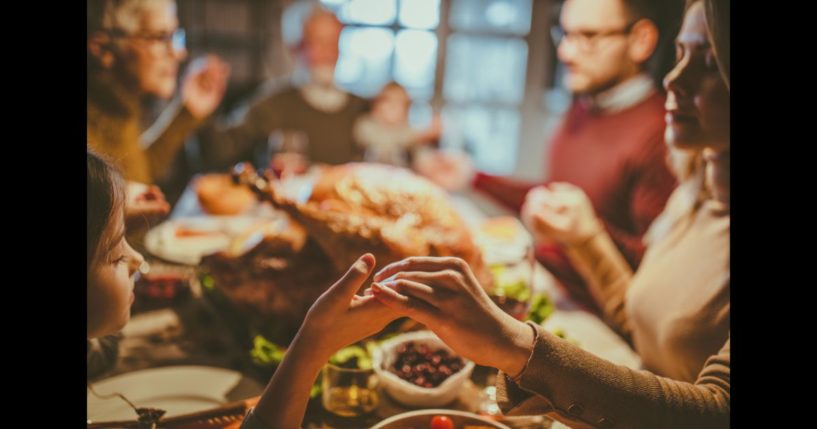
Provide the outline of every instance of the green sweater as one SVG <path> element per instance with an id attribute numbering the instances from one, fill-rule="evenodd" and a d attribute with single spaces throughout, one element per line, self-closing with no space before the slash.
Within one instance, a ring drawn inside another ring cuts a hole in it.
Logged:
<path id="1" fill-rule="evenodd" d="M 87 145 L 107 157 L 120 168 L 125 179 L 150 184 L 166 175 L 177 153 L 182 147 L 187 137 L 200 123 L 175 99 L 154 126 L 143 135 L 140 119 L 141 112 L 138 94 L 129 90 L 107 73 L 90 73 L 88 77 L 87 110 Z"/>
<path id="2" fill-rule="evenodd" d="M 201 156 L 205 166 L 210 169 L 225 169 L 237 162 L 247 160 L 252 152 L 252 147 L 257 143 L 266 141 L 271 133 L 277 130 L 290 130 L 304 132 L 308 139 L 307 155 L 312 163 L 339 164 L 362 160 L 362 151 L 353 138 L 353 126 L 356 119 L 369 108 L 369 101 L 351 94 L 345 106 L 337 112 L 326 112 L 316 109 L 307 103 L 297 88 L 288 86 L 281 90 L 272 92 L 263 90 L 260 97 L 255 98 L 235 121 L 228 124 L 218 124 L 212 123 L 203 128 L 201 135 Z"/>

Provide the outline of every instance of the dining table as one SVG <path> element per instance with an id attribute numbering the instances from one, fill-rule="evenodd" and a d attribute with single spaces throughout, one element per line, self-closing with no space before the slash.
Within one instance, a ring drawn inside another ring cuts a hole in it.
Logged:
<path id="1" fill-rule="evenodd" d="M 117 365 L 88 383 L 102 383 L 106 380 L 140 371 L 173 368 L 209 367 L 230 370 L 247 380 L 242 396 L 230 400 L 242 400 L 259 395 L 269 378 L 269 371 L 260 370 L 249 357 L 247 340 L 236 334 L 235 323 L 208 299 L 195 275 L 197 266 L 168 260 L 142 249 L 152 268 L 169 270 L 188 275 L 190 279 L 189 292 L 182 297 L 158 306 L 135 308 L 133 316 L 120 335 Z M 614 363 L 637 369 L 641 369 L 641 360 L 628 344 L 601 319 L 572 300 L 543 266 L 536 262 L 532 285 L 534 294 L 547 294 L 556 308 L 542 324 L 546 330 L 561 332 L 580 347 Z M 336 416 L 324 409 L 319 397 L 310 400 L 303 424 L 303 428 L 367 428 L 386 418 L 413 409 L 397 403 L 387 395 L 381 395 L 380 405 L 367 416 L 349 418 Z M 494 402 L 496 370 L 478 366 L 462 387 L 457 399 L 445 408 L 481 413 L 501 414 Z M 489 218 L 514 215 L 475 190 L 450 193 L 450 202 L 469 228 L 475 229 Z M 176 203 L 167 221 L 208 216 L 199 203 L 195 189 L 195 176 Z M 546 417 L 503 417 L 501 421 L 511 428 L 562 428 L 569 427 Z M 304 180 L 291 186 L 308 186 L 308 180 Z M 222 427 L 236 427 L 225 422 Z"/>

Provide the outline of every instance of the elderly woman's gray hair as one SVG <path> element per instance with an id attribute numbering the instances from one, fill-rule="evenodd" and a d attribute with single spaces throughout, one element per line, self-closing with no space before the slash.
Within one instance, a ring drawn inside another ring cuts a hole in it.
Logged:
<path id="1" fill-rule="evenodd" d="M 88 0 L 87 5 L 87 29 L 88 35 L 103 31 L 120 30 L 130 34 L 138 30 L 144 11 L 151 5 L 157 3 L 173 4 L 175 0 Z"/>

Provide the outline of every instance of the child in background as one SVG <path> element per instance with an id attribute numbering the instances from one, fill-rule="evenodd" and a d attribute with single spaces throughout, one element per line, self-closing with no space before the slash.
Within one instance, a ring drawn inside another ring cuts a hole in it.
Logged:
<path id="1" fill-rule="evenodd" d="M 373 102 L 371 112 L 359 118 L 356 123 L 354 129 L 355 138 L 361 146 L 365 148 L 364 160 L 368 162 L 375 162 L 407 167 L 415 149 L 430 144 L 439 139 L 441 132 L 441 126 L 439 117 L 435 116 L 429 128 L 423 131 L 413 130 L 409 124 L 409 111 L 412 101 L 407 91 L 400 85 L 395 82 L 390 82 L 384 86 Z"/>

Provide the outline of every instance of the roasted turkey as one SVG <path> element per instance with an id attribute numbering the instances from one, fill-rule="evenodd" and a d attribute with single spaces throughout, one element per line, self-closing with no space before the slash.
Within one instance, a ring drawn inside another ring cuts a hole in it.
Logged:
<path id="1" fill-rule="evenodd" d="M 203 259 L 203 264 L 218 286 L 235 305 L 264 317 L 271 316 L 287 327 L 283 330 L 294 333 L 312 302 L 362 254 L 370 252 L 376 256 L 378 267 L 412 256 L 456 256 L 465 260 L 486 288 L 491 285 L 491 276 L 469 231 L 452 206 L 446 193 L 431 182 L 405 169 L 379 164 L 352 163 L 324 168 L 313 183 L 308 199 L 298 202 L 284 196 L 278 183 L 272 178 L 258 176 L 252 168 L 244 164 L 233 173 L 237 181 L 249 185 L 262 199 L 270 202 L 291 217 L 292 227 L 287 238 L 270 237 L 253 250 L 238 258 L 216 255 Z"/>

